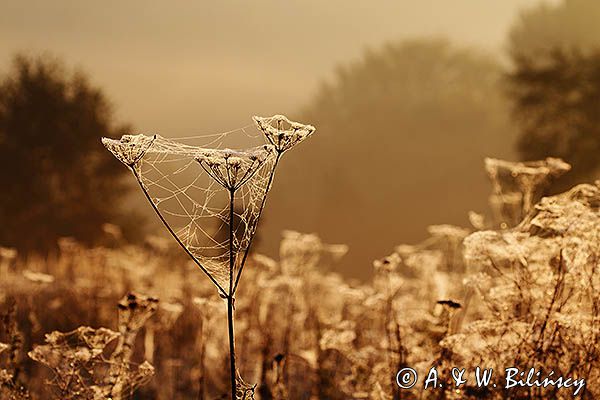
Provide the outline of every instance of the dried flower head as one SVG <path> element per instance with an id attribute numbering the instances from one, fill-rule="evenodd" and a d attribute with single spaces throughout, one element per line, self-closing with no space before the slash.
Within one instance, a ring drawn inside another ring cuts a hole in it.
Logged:
<path id="1" fill-rule="evenodd" d="M 118 303 L 119 315 L 119 331 L 123 333 L 125 332 L 136 331 L 140 329 L 145 323 L 156 311 L 158 307 L 158 299 L 152 297 L 137 295 L 139 294 L 131 293 L 126 296 Z"/>
<path id="2" fill-rule="evenodd" d="M 513 162 L 497 159 L 485 158 L 485 169 L 492 183 L 493 193 L 490 199 L 491 205 L 499 220 L 508 225 L 515 225 L 527 214 L 531 211 L 534 204 L 542 194 L 545 187 L 554 180 L 570 170 L 571 166 L 559 158 L 548 158 L 544 160 L 528 162 Z"/>
<path id="3" fill-rule="evenodd" d="M 102 138 L 102 142 L 107 149 L 120 161 L 131 168 L 142 158 L 153 143 L 157 137 L 157 135 L 152 136 L 148 136 L 141 134 L 136 135 L 123 135 L 120 140 L 116 140 L 108 138 Z"/>
<path id="4" fill-rule="evenodd" d="M 315 127 L 291 121 L 286 117 L 282 115 L 275 115 L 271 117 L 262 117 L 254 116 L 253 119 L 258 127 L 264 134 L 269 142 L 274 145 L 279 153 L 285 152 L 306 139 L 315 131 Z"/>
<path id="5" fill-rule="evenodd" d="M 64 361 L 85 363 L 98 356 L 101 355 L 107 345 L 118 337 L 118 333 L 105 328 L 96 329 L 82 326 L 73 331 L 64 333 L 56 331 L 45 335 L 46 344 L 36 346 L 28 354 L 32 359 L 46 365 L 55 371 L 55 372 L 71 366 L 66 365 Z"/>
<path id="6" fill-rule="evenodd" d="M 121 335 L 105 328 L 94 329 L 89 327 L 80 327 L 73 331 L 64 333 L 56 331 L 46 335 L 46 344 L 36 346 L 28 354 L 30 358 L 50 368 L 53 372 L 54 378 L 51 383 L 58 399 L 96 399 L 95 394 L 100 389 L 98 385 L 103 379 L 101 375 L 106 369 L 107 363 L 103 356 L 107 345 Z"/>
<path id="7" fill-rule="evenodd" d="M 227 189 L 235 191 L 251 179 L 264 163 L 268 161 L 275 153 L 275 148 L 270 145 L 265 145 L 246 150 L 216 149 L 208 149 L 198 152 L 195 158 L 205 171 L 222 186 Z"/>

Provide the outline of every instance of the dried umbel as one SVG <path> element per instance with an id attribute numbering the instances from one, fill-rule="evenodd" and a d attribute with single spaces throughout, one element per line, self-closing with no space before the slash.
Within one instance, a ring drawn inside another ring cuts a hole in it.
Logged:
<path id="1" fill-rule="evenodd" d="M 120 161 L 131 168 L 144 156 L 147 151 L 157 138 L 157 135 L 152 136 L 148 136 L 141 134 L 136 135 L 123 135 L 120 140 L 115 140 L 107 138 L 102 138 L 102 142 L 107 149 Z"/>
<path id="2" fill-rule="evenodd" d="M 127 398 L 133 393 L 136 388 L 148 382 L 153 375 L 154 369 L 149 363 L 145 362 L 136 367 L 110 352 L 111 344 L 123 335 L 105 328 L 96 329 L 88 327 L 80 327 L 73 331 L 64 333 L 56 331 L 46 335 L 46 344 L 35 346 L 33 350 L 28 353 L 33 360 L 45 365 L 53 371 L 54 377 L 50 383 L 53 388 L 56 400 L 77 399 L 94 400 L 108 398 L 116 399 Z M 117 369 L 119 374 L 114 374 Z"/>
<path id="3" fill-rule="evenodd" d="M 45 336 L 46 345 L 38 345 L 27 354 L 34 360 L 44 364 L 50 368 L 58 374 L 68 374 L 73 368 L 73 363 L 84 365 L 99 357 L 104 351 L 107 345 L 118 337 L 118 333 L 105 328 L 96 329 L 88 327 L 80 327 L 73 331 L 64 333 L 55 331 Z"/>
<path id="4" fill-rule="evenodd" d="M 108 363 L 103 357 L 106 346 L 117 338 L 120 334 L 104 328 L 96 329 L 88 327 L 81 327 L 73 331 L 64 333 L 54 332 L 46 335 L 46 344 L 35 346 L 33 350 L 28 353 L 29 357 L 36 361 L 45 365 L 53 371 L 54 377 L 50 383 L 54 390 L 56 399 L 95 399 L 98 386 L 103 380 L 102 376 L 108 367 Z"/>
<path id="5" fill-rule="evenodd" d="M 131 293 L 126 296 L 118 303 L 119 331 L 123 334 L 130 332 L 137 332 L 155 312 L 158 308 L 158 299 L 133 293 Z"/>
<path id="6" fill-rule="evenodd" d="M 259 170 L 270 158 L 275 156 L 275 147 L 268 145 L 258 147 L 243 151 L 227 149 L 221 150 L 205 150 L 200 152 L 195 158 L 205 171 L 222 186 L 228 190 L 233 191 L 238 189 L 254 176 Z"/>
<path id="7" fill-rule="evenodd" d="M 497 218 L 507 227 L 516 225 L 524 216 L 530 212 L 534 204 L 539 198 L 547 186 L 554 180 L 570 170 L 571 166 L 559 158 L 547 158 L 541 161 L 523 162 L 513 162 L 497 159 L 485 158 L 485 169 L 492 183 L 493 193 L 490 202 Z"/>
<path id="8" fill-rule="evenodd" d="M 290 149 L 304 140 L 314 133 L 315 127 L 291 121 L 286 117 L 282 115 L 276 115 L 269 117 L 252 117 L 259 129 L 263 132 L 269 143 L 275 146 L 278 152 L 282 153 Z"/>

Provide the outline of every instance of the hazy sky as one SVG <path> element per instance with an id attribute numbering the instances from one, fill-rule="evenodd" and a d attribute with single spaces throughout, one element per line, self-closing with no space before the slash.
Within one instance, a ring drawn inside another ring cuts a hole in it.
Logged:
<path id="1" fill-rule="evenodd" d="M 180 136 L 215 132 L 245 125 L 253 114 L 293 113 L 309 100 L 321 80 L 330 76 L 336 65 L 356 58 L 368 46 L 377 46 L 386 41 L 418 36 L 446 36 L 456 42 L 498 51 L 502 48 L 507 30 L 520 9 L 539 2 L 535 0 L 397 0 L 381 1 L 320 0 L 184 1 L 67 1 L 0 0 L 0 70 L 5 70 L 13 54 L 18 51 L 47 51 L 86 71 L 95 83 L 105 89 L 121 120 L 133 123 L 138 131 L 159 133 L 165 136 Z"/>

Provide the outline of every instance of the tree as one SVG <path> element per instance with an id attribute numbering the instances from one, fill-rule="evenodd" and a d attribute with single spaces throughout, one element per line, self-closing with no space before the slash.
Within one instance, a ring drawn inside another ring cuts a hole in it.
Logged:
<path id="1" fill-rule="evenodd" d="M 548 156 L 560 157 L 572 165 L 573 169 L 554 189 L 566 189 L 567 186 L 593 179 L 597 174 L 600 163 L 598 156 L 600 152 L 600 52 L 586 55 L 576 50 L 569 51 L 556 48 L 548 57 L 548 62 L 540 64 L 526 57 L 515 59 L 516 70 L 509 75 L 514 108 L 514 114 L 521 127 L 517 145 L 523 159 L 542 159 Z"/>
<path id="2" fill-rule="evenodd" d="M 272 191 L 271 206 L 264 219 L 272 235 L 285 228 L 279 221 L 300 230 L 319 233 L 327 240 L 349 244 L 354 262 L 368 270 L 372 260 L 400 243 L 417 241 L 426 236 L 427 224 L 445 223 L 468 224 L 468 210 L 484 211 L 490 188 L 483 172 L 483 159 L 487 156 L 504 158 L 511 154 L 513 136 L 507 118 L 509 109 L 501 93 L 501 68 L 493 58 L 476 50 L 458 48 L 442 40 L 425 39 L 396 42 L 366 52 L 361 59 L 339 68 L 335 78 L 325 84 L 297 119 L 314 125 L 319 133 L 312 138 L 301 159 L 291 155 L 278 174 L 278 186 Z M 293 196 L 297 186 L 303 188 L 302 196 Z"/>
<path id="3" fill-rule="evenodd" d="M 103 224 L 122 222 L 129 225 L 136 222 L 134 216 L 123 219 L 118 203 L 128 191 L 128 187 L 119 177 L 128 172 L 104 149 L 100 141 L 101 136 L 118 136 L 126 130 L 126 126 L 117 126 L 113 123 L 110 105 L 101 90 L 91 85 L 81 73 L 68 73 L 57 60 L 16 56 L 11 72 L 0 82 L 0 179 L 4 193 L 0 198 L 0 245 L 15 246 L 21 250 L 47 251 L 52 249 L 60 237 L 71 236 L 85 243 L 92 243 L 101 236 Z"/>
<path id="4" fill-rule="evenodd" d="M 513 113 L 520 129 L 517 146 L 521 158 L 525 160 L 540 159 L 550 156 L 560 157 L 574 166 L 572 171 L 559 181 L 554 189 L 564 189 L 572 184 L 595 179 L 600 165 L 598 154 L 600 147 L 600 34 L 600 2 L 589 0 L 566 0 L 554 6 L 543 4 L 523 13 L 512 28 L 509 37 L 509 49 L 512 60 L 512 68 L 507 74 L 509 88 L 508 92 L 512 103 Z"/>
<path id="5" fill-rule="evenodd" d="M 543 1 L 538 5 L 523 11 L 512 26 L 509 35 L 508 42 L 510 55 L 514 58 L 527 57 L 540 63 L 551 57 L 553 52 L 558 48 L 563 49 L 578 49 L 585 52 L 597 49 L 600 42 L 600 2 L 593 0 L 563 0 L 553 5 Z"/>

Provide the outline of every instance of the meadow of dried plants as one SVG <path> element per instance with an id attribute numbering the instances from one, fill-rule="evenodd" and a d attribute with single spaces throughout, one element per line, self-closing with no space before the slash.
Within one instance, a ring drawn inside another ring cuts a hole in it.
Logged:
<path id="1" fill-rule="evenodd" d="M 600 0 L 574 0 L 317 2 L 205 2 L 175 7 L 169 2 L 0 1 L 0 396 L 0 400 L 205 400 L 600 399 L 600 179 L 600 30 Z M 305 124 L 276 115 L 241 122 L 250 110 L 287 109 Z M 477 370 L 494 371 L 490 382 L 481 384 Z M 207 135 L 217 126 L 241 126 L 245 127 Z"/>
<path id="2" fill-rule="evenodd" d="M 542 198 L 546 186 L 570 168 L 558 158 L 522 164 L 487 158 L 485 167 L 491 182 L 490 211 L 486 216 L 472 212 L 470 228 L 443 225 L 429 226 L 430 238 L 416 245 L 399 244 L 392 253 L 373 262 L 373 280 L 366 282 L 346 280 L 337 272 L 353 261 L 344 257 L 347 246 L 324 244 L 317 235 L 284 231 L 277 260 L 253 253 L 248 259 L 235 306 L 237 366 L 250 391 L 245 398 L 267 399 L 534 398 L 572 398 L 572 391 L 524 386 L 506 391 L 467 384 L 457 389 L 450 386 L 426 392 L 421 385 L 402 391 L 396 383 L 396 372 L 409 365 L 424 375 L 434 365 L 442 376 L 456 365 L 472 370 L 477 366 L 502 370 L 508 366 L 553 370 L 558 375 L 584 377 L 588 383 L 579 397 L 593 399 L 600 396 L 597 385 L 599 374 L 600 273 L 598 269 L 600 221 L 600 185 L 580 184 L 561 194 Z M 21 257 L 11 248 L 0 249 L 0 378 L 2 399 L 216 399 L 229 397 L 229 367 L 226 296 L 219 296 L 212 285 L 171 238 L 149 236 L 143 246 L 122 245 L 118 227 L 106 225 L 104 245 L 88 249 L 70 238 L 60 240 L 60 251 L 51 258 Z"/>

